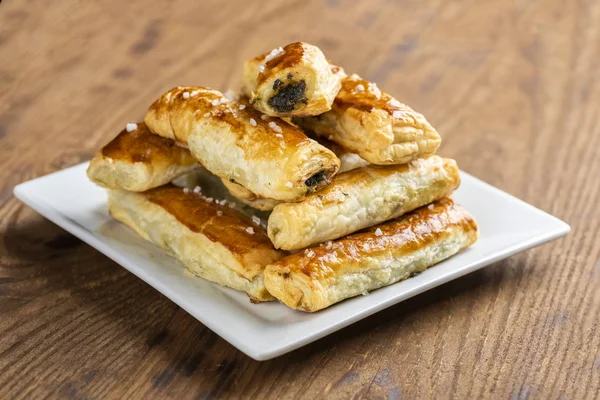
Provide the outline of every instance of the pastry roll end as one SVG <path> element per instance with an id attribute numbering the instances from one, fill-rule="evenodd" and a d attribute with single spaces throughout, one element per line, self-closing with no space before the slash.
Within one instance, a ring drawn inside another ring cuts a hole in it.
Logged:
<path id="1" fill-rule="evenodd" d="M 172 140 L 160 137 L 151 133 L 144 123 L 138 123 L 133 131 L 124 130 L 100 150 L 91 161 L 87 171 L 88 178 L 99 186 L 112 189 L 120 189 L 139 192 L 163 185 L 182 175 L 201 168 L 188 149 L 179 146 Z"/>
<path id="2" fill-rule="evenodd" d="M 249 97 L 254 107 L 265 114 L 282 117 L 289 116 L 306 116 L 317 115 L 330 110 L 334 99 L 341 86 L 340 77 L 333 72 L 323 53 L 318 47 L 304 43 L 292 43 L 283 48 L 275 49 L 271 53 L 262 55 L 247 61 L 244 66 L 243 85 L 244 94 Z"/>

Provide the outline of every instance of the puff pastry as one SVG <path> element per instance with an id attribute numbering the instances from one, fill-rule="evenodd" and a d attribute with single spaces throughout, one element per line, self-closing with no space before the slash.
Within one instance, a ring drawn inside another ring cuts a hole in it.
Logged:
<path id="1" fill-rule="evenodd" d="M 100 150 L 92 160 L 87 170 L 87 174 L 90 180 L 102 187 L 116 189 L 122 189 L 132 191 L 143 191 L 166 184 L 179 176 L 190 172 L 201 167 L 187 149 L 176 145 L 174 141 L 160 137 L 151 133 L 143 123 L 139 123 L 136 128 L 130 131 L 124 130 L 115 138 Z"/>
<path id="2" fill-rule="evenodd" d="M 245 62 L 243 74 L 243 91 L 255 108 L 270 116 L 309 116 L 321 114 L 330 110 L 333 101 L 341 86 L 340 77 L 333 72 L 327 60 L 322 52 L 318 47 L 305 43 L 291 43 L 283 48 L 279 48 Z"/>
<path id="3" fill-rule="evenodd" d="M 265 290 L 263 278 L 264 267 L 282 257 L 283 253 L 274 249 L 262 227 L 237 210 L 217 204 L 190 190 L 169 185 L 138 193 L 116 190 L 109 191 L 109 209 L 112 216 L 130 227 L 142 237 L 156 244 L 183 263 L 190 272 L 200 277 L 227 287 L 246 292 L 252 301 L 265 301 L 272 300 L 272 296 Z"/>
<path id="4" fill-rule="evenodd" d="M 288 256 L 266 267 L 264 275 L 265 285 L 270 293 L 286 305 L 295 309 L 312 312 L 322 309 L 347 298 L 359 295 L 378 288 L 386 286 L 407 278 L 412 274 L 421 272 L 473 244 L 478 238 L 478 227 L 472 215 L 449 199 L 442 199 L 400 218 L 333 242 L 329 242 Z"/>
<path id="5" fill-rule="evenodd" d="M 163 95 L 150 108 L 144 120 L 153 133 L 187 144 L 191 152 L 205 168 L 219 177 L 239 184 L 260 197 L 288 201 L 296 201 L 328 184 L 339 168 L 340 161 L 331 151 L 309 138 L 299 129 L 280 119 L 268 117 L 251 108 L 225 98 L 218 91 L 199 87 L 178 87 Z"/>
<path id="6" fill-rule="evenodd" d="M 245 204 L 256 209 L 264 211 L 269 211 L 273 209 L 281 201 L 266 198 L 262 198 L 249 191 L 242 186 L 236 183 L 233 183 L 227 180 L 222 179 L 222 183 L 233 197 Z"/>
<path id="7" fill-rule="evenodd" d="M 340 159 L 340 168 L 338 172 L 339 173 L 347 171 L 361 167 L 369 164 L 369 162 L 363 159 L 355 153 L 350 152 L 343 147 L 334 142 L 327 139 L 322 136 L 317 135 L 306 132 L 309 137 L 315 140 L 322 145 L 333 151 L 336 156 Z"/>
<path id="8" fill-rule="evenodd" d="M 308 129 L 328 138 L 371 163 L 381 165 L 406 163 L 413 159 L 435 153 L 441 142 L 440 136 L 423 116 L 379 89 L 376 85 L 361 78 L 357 74 L 342 78 L 342 87 L 335 99 L 331 111 L 315 117 L 293 118 L 294 123 L 304 129 Z"/>
<path id="9" fill-rule="evenodd" d="M 331 185 L 318 192 L 307 197 L 304 201 L 297 203 L 283 203 L 275 206 L 268 220 L 268 234 L 275 247 L 286 250 L 295 250 L 328 240 L 332 240 L 397 217 L 433 201 L 449 195 L 457 188 L 460 182 L 459 171 L 455 161 L 437 156 L 431 156 L 427 158 L 418 159 L 408 164 L 389 166 L 376 166 L 372 165 L 356 169 L 337 175 Z"/>

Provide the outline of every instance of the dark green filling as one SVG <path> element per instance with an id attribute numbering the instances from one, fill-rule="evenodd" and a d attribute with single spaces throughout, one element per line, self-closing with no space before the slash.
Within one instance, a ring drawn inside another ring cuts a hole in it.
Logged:
<path id="1" fill-rule="evenodd" d="M 273 90 L 278 90 L 277 93 L 268 100 L 269 105 L 278 112 L 288 112 L 293 111 L 296 105 L 301 102 L 306 104 L 307 100 L 305 96 L 306 84 L 304 80 L 297 82 L 293 81 L 283 86 L 281 81 L 277 79 L 273 85 Z"/>
<path id="2" fill-rule="evenodd" d="M 322 171 L 312 176 L 305 181 L 305 185 L 308 187 L 311 187 L 316 185 L 320 182 L 326 179 L 326 171 Z"/>

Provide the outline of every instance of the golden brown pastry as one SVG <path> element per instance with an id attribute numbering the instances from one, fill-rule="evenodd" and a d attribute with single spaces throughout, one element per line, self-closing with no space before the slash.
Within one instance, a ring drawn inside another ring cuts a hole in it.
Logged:
<path id="1" fill-rule="evenodd" d="M 201 167 L 187 149 L 176 145 L 174 141 L 152 134 L 142 122 L 137 124 L 128 124 L 127 128 L 120 132 L 118 136 L 101 149 L 92 160 L 87 170 L 87 174 L 90 180 L 102 187 L 135 191 L 144 191 L 167 183 L 178 177 Z"/>
<path id="2" fill-rule="evenodd" d="M 259 56 L 245 62 L 243 74 L 243 91 L 255 108 L 266 114 L 273 116 L 309 116 L 321 114 L 330 110 L 333 101 L 341 86 L 340 77 L 334 73 L 322 52 L 318 47 L 305 43 L 298 42 L 290 44 Z"/>
<path id="3" fill-rule="evenodd" d="M 335 239 L 399 216 L 452 193 L 460 183 L 459 171 L 455 161 L 437 156 L 414 160 L 408 164 L 389 166 L 376 166 L 372 165 L 356 169 L 337 175 L 329 186 L 297 203 L 281 203 L 273 209 L 268 222 L 268 234 L 275 247 L 286 250 L 297 250 L 317 243 Z"/>
<path id="4" fill-rule="evenodd" d="M 477 224 L 469 213 L 449 199 L 442 199 L 400 218 L 333 242 L 329 242 L 288 256 L 266 267 L 264 277 L 266 289 L 281 302 L 295 309 L 312 312 L 322 309 L 350 297 L 356 296 L 381 287 L 387 286 L 423 271 L 473 244 L 478 238 Z"/>
<path id="5" fill-rule="evenodd" d="M 335 99 L 331 111 L 314 117 L 300 118 L 293 118 L 293 122 L 300 127 L 324 136 L 371 163 L 381 165 L 406 163 L 416 158 L 435 153 L 441 142 L 439 135 L 423 116 L 378 88 L 375 84 L 362 79 L 356 74 L 342 79 L 342 87 Z"/>
<path id="6" fill-rule="evenodd" d="M 266 198 L 262 198 L 249 191 L 242 186 L 236 183 L 233 183 L 227 180 L 222 179 L 222 183 L 228 190 L 231 195 L 238 200 L 247 205 L 256 209 L 264 211 L 269 211 L 273 209 L 281 201 Z"/>
<path id="7" fill-rule="evenodd" d="M 252 301 L 267 301 L 273 299 L 264 287 L 263 278 L 264 267 L 282 257 L 283 253 L 274 249 L 260 223 L 225 205 L 215 204 L 215 200 L 190 190 L 168 185 L 138 193 L 116 190 L 109 191 L 109 209 L 112 216 L 130 227 L 145 239 L 156 244 L 183 263 L 190 272 L 200 277 L 227 287 L 246 292 Z"/>
<path id="8" fill-rule="evenodd" d="M 296 201 L 328 184 L 339 168 L 340 162 L 332 152 L 309 138 L 297 128 L 279 119 L 269 117 L 237 102 L 228 100 L 215 90 L 197 87 L 178 87 L 166 93 L 151 106 L 145 118 L 146 123 L 153 133 L 188 145 L 191 152 L 205 168 L 219 177 L 239 184 L 260 197 L 288 201 Z"/>

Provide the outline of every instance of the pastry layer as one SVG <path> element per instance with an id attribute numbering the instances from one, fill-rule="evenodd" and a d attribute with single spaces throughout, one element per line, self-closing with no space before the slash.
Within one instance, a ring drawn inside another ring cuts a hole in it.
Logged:
<path id="1" fill-rule="evenodd" d="M 441 142 L 441 138 L 425 117 L 381 90 L 376 85 L 361 78 L 357 74 L 342 78 L 342 87 L 335 99 L 331 111 L 314 117 L 300 118 L 293 118 L 293 122 L 302 128 L 326 137 L 371 163 L 381 165 L 406 163 L 416 158 L 435 153 Z"/>
<path id="2" fill-rule="evenodd" d="M 478 236 L 477 224 L 469 213 L 449 199 L 445 198 L 404 216 L 353 235 L 290 255 L 266 267 L 264 280 L 268 291 L 279 300 L 288 306 L 299 310 L 313 312 L 327 307 L 340 301 L 405 279 L 414 273 L 419 273 L 474 243 Z"/>
<path id="3" fill-rule="evenodd" d="M 182 175 L 190 172 L 201 167 L 196 160 L 186 148 L 176 145 L 174 141 L 152 134 L 144 123 L 138 123 L 136 129 L 130 132 L 124 129 L 93 158 L 87 171 L 88 178 L 100 186 L 113 189 L 120 189 L 139 192 L 163 185 Z"/>
<path id="4" fill-rule="evenodd" d="M 258 112 L 251 107 L 226 99 L 218 91 L 197 87 L 178 87 L 166 93 L 151 106 L 144 120 L 153 133 L 187 144 L 191 152 L 205 168 L 219 177 L 238 184 L 260 197 L 286 201 L 298 201 L 307 194 L 314 192 L 327 185 L 338 170 L 340 162 L 333 152 L 309 138 L 299 129 L 278 118 L 272 118 Z"/>
<path id="5" fill-rule="evenodd" d="M 262 211 L 269 211 L 273 209 L 281 201 L 266 198 L 262 198 L 249 191 L 245 188 L 237 183 L 233 183 L 222 178 L 222 182 L 229 192 L 229 194 L 241 202 L 249 206 Z"/>
<path id="6" fill-rule="evenodd" d="M 455 161 L 437 156 L 414 160 L 408 164 L 385 166 L 370 165 L 345 172 L 336 176 L 331 185 L 297 203 L 283 203 L 276 205 L 268 220 L 268 235 L 277 249 L 294 250 L 329 240 L 335 239 L 399 216 L 452 193 L 460 183 L 459 171 Z"/>
<path id="7" fill-rule="evenodd" d="M 184 264 L 189 271 L 198 276 L 221 285 L 245 292 L 255 301 L 267 301 L 273 299 L 264 288 L 263 277 L 264 266 L 283 257 L 283 253 L 274 249 L 262 227 L 240 212 L 227 206 L 216 205 L 214 201 L 187 189 L 169 185 L 138 193 L 116 190 L 109 191 L 109 208 L 112 216 L 130 227 L 142 237 L 158 245 Z"/>

